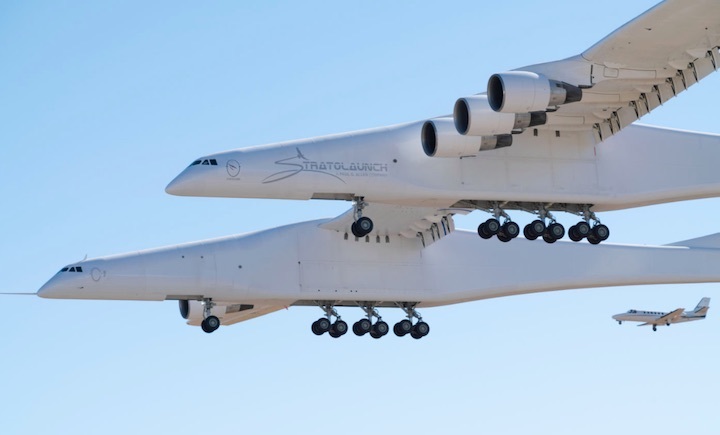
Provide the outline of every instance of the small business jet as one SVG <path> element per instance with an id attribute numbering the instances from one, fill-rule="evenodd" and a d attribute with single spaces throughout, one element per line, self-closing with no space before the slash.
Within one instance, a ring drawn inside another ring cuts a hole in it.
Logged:
<path id="1" fill-rule="evenodd" d="M 443 116 L 395 126 L 223 152 L 196 159 L 165 188 L 173 195 L 352 201 L 352 207 L 338 217 L 283 226 L 249 234 L 81 261 L 65 266 L 37 292 L 42 298 L 178 301 L 183 318 L 207 332 L 292 306 L 318 306 L 324 314 L 311 327 L 313 334 L 340 337 L 350 329 L 335 307 L 354 307 L 362 317 L 351 326 L 356 335 L 384 336 L 390 330 L 381 313 L 388 308 L 401 309 L 405 317 L 392 328 L 397 336 L 425 337 L 430 330 L 417 309 L 513 295 L 578 288 L 670 283 L 720 282 L 720 234 L 661 246 L 651 247 L 599 244 L 609 237 L 609 229 L 595 216 L 598 212 L 720 195 L 720 136 L 637 125 L 633 122 L 707 77 L 720 66 L 720 0 L 665 0 L 581 53 L 569 58 L 491 75 L 486 92 L 457 99 L 452 116 Z M 492 216 L 473 232 L 455 230 L 454 215 L 484 210 Z M 581 219 L 566 231 L 572 242 L 560 241 L 566 233 L 554 212 L 573 213 Z M 531 212 L 535 218 L 522 232 L 509 213 Z"/>
<path id="2" fill-rule="evenodd" d="M 673 323 L 679 323 L 705 319 L 709 306 L 710 298 L 703 297 L 693 311 L 687 311 L 683 308 L 679 308 L 669 313 L 646 311 L 632 309 L 626 312 L 615 315 L 612 318 L 620 324 L 624 321 L 644 322 L 640 326 L 647 326 L 652 325 L 653 331 L 657 331 L 657 325 L 664 324 L 668 326 Z"/>

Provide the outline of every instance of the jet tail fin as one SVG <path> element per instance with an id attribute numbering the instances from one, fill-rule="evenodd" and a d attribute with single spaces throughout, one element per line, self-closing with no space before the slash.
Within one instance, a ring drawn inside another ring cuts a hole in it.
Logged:
<path id="1" fill-rule="evenodd" d="M 692 314 L 696 316 L 705 316 L 709 308 L 710 297 L 703 297 L 693 311 Z"/>

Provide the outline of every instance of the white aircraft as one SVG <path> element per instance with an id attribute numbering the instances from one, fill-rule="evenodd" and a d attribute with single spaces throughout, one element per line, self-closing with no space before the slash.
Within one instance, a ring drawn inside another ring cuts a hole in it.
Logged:
<path id="1" fill-rule="evenodd" d="M 179 300 L 182 316 L 207 332 L 293 305 L 319 306 L 325 315 L 313 323 L 312 332 L 339 337 L 349 329 L 334 307 L 361 307 L 365 316 L 351 328 L 358 335 L 384 336 L 389 330 L 378 309 L 398 306 L 408 317 L 394 325 L 394 333 L 420 338 L 430 331 L 416 309 L 510 295 L 575 288 L 642 284 L 720 282 L 720 234 L 660 247 L 595 245 L 609 238 L 609 229 L 601 224 L 596 212 L 720 195 L 720 136 L 634 125 L 635 121 L 704 78 L 720 66 L 720 2 L 705 0 L 668 0 L 647 11 L 576 57 L 492 75 L 485 93 L 459 98 L 452 115 L 383 128 L 222 152 L 197 159 L 165 188 L 168 193 L 179 195 L 259 198 L 317 199 L 353 201 L 352 209 L 334 219 L 306 222 L 240 236 L 83 261 L 66 266 L 37 292 L 41 298 L 145 300 Z M 538 218 L 524 228 L 524 239 L 509 244 L 478 240 L 471 232 L 455 231 L 453 216 L 477 210 L 489 211 L 492 217 L 478 227 L 480 237 L 508 242 L 521 232 L 508 211 L 535 213 Z M 566 232 L 553 213 L 560 211 L 576 214 L 581 220 L 568 229 L 569 239 L 583 244 L 558 242 Z M 531 242 L 541 236 L 547 243 Z"/>
<path id="2" fill-rule="evenodd" d="M 687 311 L 683 308 L 679 308 L 669 313 L 659 312 L 644 311 L 632 309 L 626 312 L 612 316 L 620 325 L 624 321 L 644 322 L 640 326 L 645 326 L 652 325 L 653 331 L 657 331 L 657 325 L 665 324 L 668 326 L 673 323 L 679 323 L 705 319 L 709 306 L 710 298 L 703 297 L 693 311 Z"/>

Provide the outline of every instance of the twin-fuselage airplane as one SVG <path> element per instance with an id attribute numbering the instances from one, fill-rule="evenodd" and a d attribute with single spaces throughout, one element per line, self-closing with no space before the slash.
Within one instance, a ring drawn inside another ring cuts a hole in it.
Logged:
<path id="1" fill-rule="evenodd" d="M 632 309 L 622 313 L 612 316 L 620 325 L 624 321 L 644 322 L 640 326 L 647 326 L 652 325 L 653 331 L 657 331 L 657 326 L 664 324 L 668 326 L 673 323 L 680 323 L 705 319 L 709 308 L 710 298 L 706 297 L 701 299 L 697 306 L 692 311 L 687 311 L 683 308 L 679 308 L 668 313 L 660 312 L 647 311 Z"/>
<path id="2" fill-rule="evenodd" d="M 598 212 L 720 195 L 720 136 L 636 125 L 635 121 L 706 77 L 720 66 L 720 3 L 708 0 L 667 0 L 632 20 L 584 52 L 571 58 L 491 75 L 486 92 L 458 99 L 451 115 L 401 125 L 222 152 L 197 159 L 167 186 L 166 191 L 174 195 L 249 198 L 352 200 L 352 209 L 333 219 L 305 222 L 245 235 L 83 261 L 66 266 L 37 292 L 43 298 L 179 301 L 182 316 L 207 332 L 293 305 L 320 306 L 325 315 L 312 324 L 313 333 L 339 337 L 350 329 L 334 308 L 338 306 L 361 307 L 365 315 L 352 326 L 355 334 L 381 337 L 390 331 L 379 312 L 386 307 L 401 307 L 407 318 L 394 324 L 394 333 L 420 338 L 430 332 L 416 308 L 535 292 L 603 286 L 720 281 L 720 236 L 715 235 L 662 247 L 618 246 L 604 243 L 611 231 L 599 221 Z M 453 216 L 478 210 L 488 211 L 492 216 L 478 227 L 477 234 L 455 230 Z M 536 219 L 521 230 L 510 214 L 532 212 Z M 566 230 L 557 219 L 557 212 L 574 213 L 578 220 Z M 559 241 L 567 234 L 571 242 Z"/>

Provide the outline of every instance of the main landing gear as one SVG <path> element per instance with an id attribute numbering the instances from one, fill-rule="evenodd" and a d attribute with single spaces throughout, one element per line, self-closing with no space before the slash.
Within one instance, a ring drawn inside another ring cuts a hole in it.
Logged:
<path id="1" fill-rule="evenodd" d="M 353 324 L 352 330 L 355 335 L 362 336 L 369 334 L 373 339 L 378 339 L 388 334 L 390 329 L 388 324 L 382 318 L 373 304 L 360 305 L 366 316 Z M 419 313 L 414 309 L 415 303 L 400 303 L 396 304 L 406 313 L 407 318 L 400 321 L 394 325 L 393 330 L 396 336 L 401 337 L 410 334 L 414 339 L 419 339 L 429 334 L 430 328 L 428 324 L 423 321 Z M 327 332 L 330 336 L 337 338 L 345 334 L 348 329 L 347 323 L 341 320 L 332 303 L 317 303 L 326 315 L 313 322 L 311 329 L 314 334 L 320 336 Z M 417 323 L 413 324 L 414 318 L 418 319 Z M 336 321 L 332 322 L 334 316 Z"/>
<path id="2" fill-rule="evenodd" d="M 519 235 L 519 227 L 502 208 L 499 203 L 493 203 L 492 209 L 486 210 L 495 216 L 479 225 L 477 231 L 479 236 L 484 239 L 489 239 L 496 235 L 501 242 L 508 242 Z M 538 219 L 534 220 L 523 228 L 523 235 L 528 240 L 543 239 L 546 243 L 551 244 L 563 238 L 566 232 L 562 224 L 558 223 L 550 212 L 542 206 L 534 212 L 538 215 Z M 586 238 L 590 244 L 597 244 L 608 239 L 610 233 L 608 227 L 600 223 L 594 213 L 589 210 L 589 206 L 585 205 L 576 213 L 582 216 L 583 220 L 570 227 L 568 231 L 569 238 L 576 243 Z M 500 223 L 501 218 L 505 221 Z"/>
<path id="3" fill-rule="evenodd" d="M 354 197 L 354 221 L 351 227 L 351 231 L 355 237 L 363 237 L 371 233 L 374 226 L 373 222 L 370 218 L 362 216 L 362 211 L 367 205 L 363 197 Z"/>
<path id="4" fill-rule="evenodd" d="M 218 317 L 211 314 L 212 309 L 215 305 L 211 298 L 207 298 L 203 299 L 203 303 L 204 307 L 203 314 L 204 319 L 201 323 L 201 327 L 203 331 L 207 333 L 211 333 L 218 329 L 221 323 Z"/>
<path id="5" fill-rule="evenodd" d="M 343 321 L 337 313 L 332 304 L 321 304 L 320 307 L 325 312 L 325 316 L 313 322 L 311 330 L 316 335 L 322 335 L 327 332 L 328 332 L 331 337 L 338 338 L 348 332 L 348 327 L 347 323 Z M 335 322 L 331 321 L 332 317 L 336 318 Z"/>

